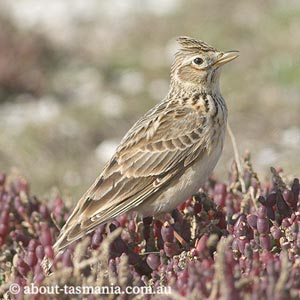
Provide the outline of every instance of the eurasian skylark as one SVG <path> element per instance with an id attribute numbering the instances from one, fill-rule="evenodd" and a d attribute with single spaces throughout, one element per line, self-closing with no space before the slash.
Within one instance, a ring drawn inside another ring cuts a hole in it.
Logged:
<path id="1" fill-rule="evenodd" d="M 237 57 L 237 51 L 222 52 L 217 50 L 206 43 L 189 37 L 179 37 L 177 40 L 180 46 L 171 69 L 171 80 L 169 92 L 165 98 L 135 123 L 122 140 L 115 153 L 100 175 L 79 201 L 66 223 L 63 227 L 56 242 L 53 247 L 56 254 L 70 244 L 93 230 L 99 225 L 107 222 L 125 212 L 136 211 L 143 216 L 151 216 L 169 212 L 197 191 L 208 178 L 213 170 L 221 154 L 225 135 L 227 116 L 227 110 L 225 102 L 220 93 L 219 81 L 221 66 Z"/>

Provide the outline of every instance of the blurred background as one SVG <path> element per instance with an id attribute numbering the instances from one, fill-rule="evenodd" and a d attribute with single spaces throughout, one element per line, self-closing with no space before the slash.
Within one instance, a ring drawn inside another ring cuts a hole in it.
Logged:
<path id="1" fill-rule="evenodd" d="M 229 119 L 241 153 L 247 149 L 251 152 L 255 169 L 261 179 L 269 176 L 269 166 L 282 167 L 287 174 L 299 176 L 300 154 L 300 0 L 283 1 L 279 0 L 231 1 L 213 0 L 209 1 L 157 0 L 84 0 L 62 1 L 21 0 L 17 1 L 1 0 L 0 5 L 0 171 L 8 172 L 14 169 L 28 178 L 34 194 L 45 195 L 55 187 L 77 199 L 91 184 L 111 155 L 123 135 L 137 119 L 166 95 L 169 83 L 169 71 L 176 45 L 174 38 L 180 35 L 187 35 L 201 39 L 221 50 L 240 49 L 240 58 L 224 68 L 221 84 L 223 96 L 228 101 Z M 225 180 L 233 158 L 232 147 L 228 135 L 224 151 L 215 173 L 221 180 Z"/>

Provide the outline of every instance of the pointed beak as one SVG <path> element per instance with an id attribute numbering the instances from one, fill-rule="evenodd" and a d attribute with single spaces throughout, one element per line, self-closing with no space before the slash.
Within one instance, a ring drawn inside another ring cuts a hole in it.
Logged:
<path id="1" fill-rule="evenodd" d="M 239 56 L 239 51 L 237 50 L 230 50 L 232 51 L 223 52 L 220 56 L 218 60 L 213 64 L 216 66 L 221 66 L 233 60 Z"/>

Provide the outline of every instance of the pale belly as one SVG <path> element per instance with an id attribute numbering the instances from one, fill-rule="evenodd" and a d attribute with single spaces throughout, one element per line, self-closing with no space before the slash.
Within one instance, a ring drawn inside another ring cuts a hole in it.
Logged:
<path id="1" fill-rule="evenodd" d="M 181 176 L 176 184 L 166 188 L 164 192 L 157 197 L 154 201 L 147 201 L 140 205 L 137 210 L 140 214 L 144 216 L 157 215 L 162 213 L 169 212 L 175 208 L 194 194 L 198 192 L 200 187 L 204 184 L 211 174 L 217 163 L 221 154 L 223 145 L 223 138 L 216 146 L 212 152 L 203 156 L 198 160 Z"/>

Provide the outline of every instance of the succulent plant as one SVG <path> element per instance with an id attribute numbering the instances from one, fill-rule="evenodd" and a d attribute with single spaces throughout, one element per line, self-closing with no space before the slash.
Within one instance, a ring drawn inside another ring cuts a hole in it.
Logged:
<path id="1" fill-rule="evenodd" d="M 110 224 L 101 225 L 91 235 L 84 238 L 79 243 L 70 245 L 64 253 L 54 259 L 52 246 L 58 233 L 58 228 L 64 221 L 70 210 L 59 197 L 43 202 L 31 195 L 27 181 L 0 173 L 0 296 L 9 297 L 8 286 L 12 283 L 20 284 L 21 292 L 13 297 L 17 299 L 56 299 L 55 295 L 22 295 L 22 289 L 33 283 L 36 287 L 57 285 L 80 286 L 119 286 L 123 292 L 127 286 L 158 288 L 162 286 L 169 286 L 173 293 L 158 295 L 153 294 L 137 295 L 105 295 L 100 299 L 182 299 L 210 299 L 298 299 L 300 287 L 299 255 L 300 251 L 300 220 L 299 179 L 294 179 L 290 185 L 279 182 L 279 174 L 273 177 L 272 183 L 261 183 L 260 190 L 249 172 L 245 175 L 247 190 L 245 195 L 239 188 L 231 188 L 237 181 L 237 175 L 233 172 L 230 176 L 228 185 L 214 180 L 208 181 L 201 193 L 189 199 L 162 220 L 147 218 L 140 220 L 138 216 L 123 214 Z M 45 275 L 41 266 L 41 262 L 44 256 L 54 260 L 51 277 Z M 65 299 L 82 299 L 82 294 L 68 298 L 65 294 Z M 250 200 L 248 191 L 251 187 L 255 191 Z M 96 295 L 88 295 L 86 299 L 98 299 Z M 176 238 L 177 234 L 182 237 L 181 243 Z"/>

